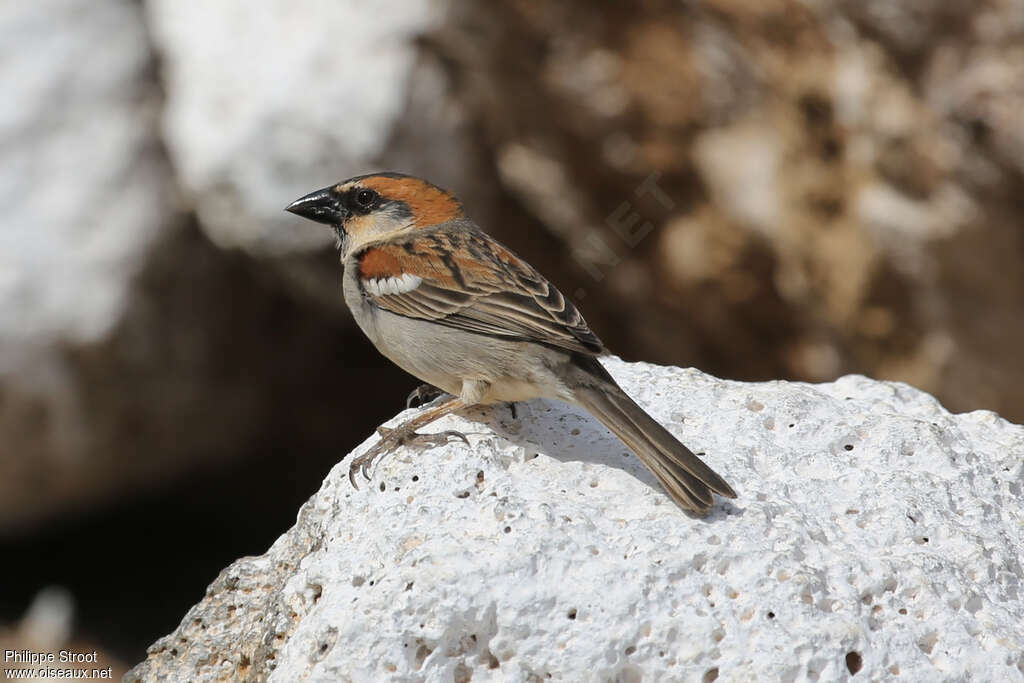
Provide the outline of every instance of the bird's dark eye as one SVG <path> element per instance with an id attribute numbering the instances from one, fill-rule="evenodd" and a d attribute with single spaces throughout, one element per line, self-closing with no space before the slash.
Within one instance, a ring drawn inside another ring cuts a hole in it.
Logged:
<path id="1" fill-rule="evenodd" d="M 360 208 L 367 209 L 373 205 L 377 197 L 377 193 L 372 190 L 366 189 L 360 189 L 355 196 L 356 203 Z"/>

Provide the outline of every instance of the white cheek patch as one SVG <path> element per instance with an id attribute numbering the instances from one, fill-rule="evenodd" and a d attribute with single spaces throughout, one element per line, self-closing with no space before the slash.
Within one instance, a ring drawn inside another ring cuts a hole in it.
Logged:
<path id="1" fill-rule="evenodd" d="M 388 277 L 369 280 L 364 280 L 364 285 L 367 292 L 374 296 L 396 295 L 411 291 L 417 288 L 422 282 L 422 278 L 412 274 L 407 273 L 400 276 L 394 277 Z"/>

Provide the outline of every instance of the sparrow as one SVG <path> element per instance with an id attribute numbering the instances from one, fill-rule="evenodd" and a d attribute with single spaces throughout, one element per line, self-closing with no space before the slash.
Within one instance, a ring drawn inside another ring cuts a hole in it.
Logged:
<path id="1" fill-rule="evenodd" d="M 735 498 L 733 488 L 632 400 L 597 360 L 608 352 L 573 304 L 532 267 L 486 233 L 464 214 L 462 204 L 453 194 L 422 179 L 397 173 L 386 172 L 357 176 L 302 196 L 285 210 L 332 228 L 343 262 L 343 296 L 357 324 L 382 354 L 412 375 L 451 396 L 447 401 L 425 410 L 394 429 L 378 428 L 381 440 L 350 464 L 349 478 L 354 486 L 357 470 L 369 481 L 369 468 L 377 457 L 402 445 L 430 446 L 465 437 L 460 433 L 421 434 L 415 431 L 443 416 L 469 406 L 547 398 L 582 407 L 625 443 L 647 466 L 679 506 L 702 515 L 713 505 L 712 493 Z"/>

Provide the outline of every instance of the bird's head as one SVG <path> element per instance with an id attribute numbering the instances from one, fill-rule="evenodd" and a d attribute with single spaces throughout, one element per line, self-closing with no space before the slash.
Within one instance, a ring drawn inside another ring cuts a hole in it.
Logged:
<path id="1" fill-rule="evenodd" d="M 311 220 L 328 225 L 334 230 L 344 249 L 399 233 L 425 228 L 463 218 L 462 205 L 453 194 L 419 178 L 395 173 L 377 173 L 352 178 L 303 196 L 286 207 L 287 211 Z"/>

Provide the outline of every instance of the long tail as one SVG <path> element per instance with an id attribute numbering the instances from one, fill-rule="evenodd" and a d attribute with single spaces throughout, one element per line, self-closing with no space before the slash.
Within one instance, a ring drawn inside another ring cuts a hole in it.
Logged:
<path id="1" fill-rule="evenodd" d="M 576 401 L 624 442 L 656 476 L 663 486 L 680 506 L 701 514 L 705 514 L 713 503 L 712 492 L 734 499 L 737 495 L 724 480 L 631 399 L 601 367 L 599 375 L 592 367 L 587 367 L 588 374 L 600 381 L 591 386 L 580 387 L 575 390 Z"/>

